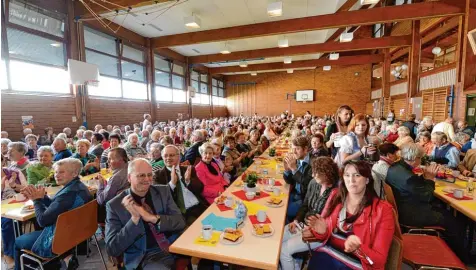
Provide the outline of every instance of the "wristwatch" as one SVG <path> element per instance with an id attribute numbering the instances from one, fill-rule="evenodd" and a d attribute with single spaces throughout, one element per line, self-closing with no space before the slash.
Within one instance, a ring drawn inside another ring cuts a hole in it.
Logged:
<path id="1" fill-rule="evenodd" d="M 158 225 L 159 224 L 161 219 L 160 216 L 161 215 L 156 215 L 157 220 L 155 224 L 156 225 Z"/>

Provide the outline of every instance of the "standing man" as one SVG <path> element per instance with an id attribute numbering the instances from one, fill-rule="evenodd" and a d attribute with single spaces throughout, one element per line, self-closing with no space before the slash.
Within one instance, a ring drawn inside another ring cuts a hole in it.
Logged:
<path id="1" fill-rule="evenodd" d="M 132 187 L 126 190 L 107 203 L 106 234 L 106 248 L 109 255 L 114 256 L 124 255 L 125 269 L 174 269 L 174 259 L 168 252 L 169 243 L 166 234 L 177 233 L 184 229 L 185 223 L 179 209 L 173 200 L 168 186 L 152 186 L 152 167 L 146 159 L 139 158 L 130 162 L 128 166 L 128 179 Z"/>
<path id="2" fill-rule="evenodd" d="M 162 157 L 166 166 L 158 170 L 154 176 L 154 184 L 167 185 L 170 187 L 175 202 L 184 216 L 187 226 L 189 226 L 205 211 L 208 204 L 201 195 L 203 190 L 203 184 L 197 177 L 195 169 L 193 166 L 180 166 L 179 163 L 180 159 L 179 158 L 180 151 L 175 145 L 167 145 L 162 151 Z"/>
<path id="3" fill-rule="evenodd" d="M 406 127 L 410 130 L 410 134 L 409 134 L 413 139 L 414 141 L 416 138 L 416 134 L 415 132 L 417 128 L 418 124 L 415 122 L 416 116 L 415 114 L 411 114 L 408 118 L 409 119 L 402 124 L 402 125 Z"/>

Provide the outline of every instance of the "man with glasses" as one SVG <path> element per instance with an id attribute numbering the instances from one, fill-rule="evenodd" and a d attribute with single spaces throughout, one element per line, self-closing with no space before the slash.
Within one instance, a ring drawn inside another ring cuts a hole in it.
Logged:
<path id="1" fill-rule="evenodd" d="M 172 269 L 174 265 L 174 259 L 168 252 L 169 242 L 167 237 L 184 229 L 185 223 L 180 211 L 173 199 L 169 186 L 152 186 L 152 167 L 146 159 L 139 158 L 130 162 L 128 166 L 128 177 L 131 187 L 107 203 L 106 236 L 106 248 L 109 255 L 114 256 L 124 255 L 125 269 Z"/>
<path id="2" fill-rule="evenodd" d="M 193 166 L 179 166 L 180 156 L 179 157 L 180 151 L 175 145 L 167 145 L 162 151 L 162 155 L 165 165 L 165 167 L 158 170 L 154 175 L 154 184 L 167 185 L 170 187 L 175 202 L 179 208 L 185 219 L 187 227 L 189 226 L 205 211 L 208 204 L 201 195 L 203 190 L 203 184 L 197 177 L 195 169 Z"/>

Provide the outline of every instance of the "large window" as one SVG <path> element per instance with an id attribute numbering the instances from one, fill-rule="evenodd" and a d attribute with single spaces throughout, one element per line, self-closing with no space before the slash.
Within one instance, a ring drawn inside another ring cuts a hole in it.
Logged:
<path id="1" fill-rule="evenodd" d="M 8 4 L 8 20 L 6 24 L 6 33 L 2 33 L 2 51 L 9 53 L 7 54 L 2 54 L 2 75 L 1 86 L 2 90 L 8 90 L 38 92 L 63 93 L 70 93 L 69 79 L 69 75 L 66 69 L 66 41 L 64 35 L 66 14 L 48 11 L 24 1 L 16 0 L 10 0 Z M 7 68 L 10 76 L 6 76 Z"/>
<path id="2" fill-rule="evenodd" d="M 195 97 L 191 99 L 193 104 L 209 105 L 210 103 L 210 97 L 208 83 L 208 75 L 206 74 L 202 74 L 196 71 L 192 71 L 191 78 L 191 86 L 195 88 Z"/>
<path id="3" fill-rule="evenodd" d="M 176 62 L 166 59 L 158 55 L 154 55 L 155 75 L 155 88 L 156 100 L 160 102 L 175 103 L 186 103 L 187 101 L 185 78 L 185 70 L 184 66 L 180 63 Z"/>
<path id="4" fill-rule="evenodd" d="M 148 96 L 146 76 L 145 57 L 143 48 L 138 48 L 128 45 L 113 37 L 85 26 L 84 30 L 86 59 L 88 63 L 98 65 L 100 76 L 98 87 L 88 86 L 89 95 L 96 96 L 122 98 L 147 100 Z"/>
<path id="5" fill-rule="evenodd" d="M 224 83 L 223 81 L 218 79 L 212 78 L 212 99 L 213 105 L 217 106 L 225 106 L 226 104 L 225 91 L 224 87 Z"/>

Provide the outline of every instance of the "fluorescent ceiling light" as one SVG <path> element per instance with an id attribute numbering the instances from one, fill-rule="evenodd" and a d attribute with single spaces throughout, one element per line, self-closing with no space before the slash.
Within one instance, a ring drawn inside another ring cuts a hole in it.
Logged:
<path id="1" fill-rule="evenodd" d="M 287 47 L 289 46 L 288 41 L 288 39 L 284 38 L 283 39 L 279 39 L 278 42 L 278 47 L 283 48 Z"/>
<path id="2" fill-rule="evenodd" d="M 292 58 L 290 57 L 284 57 L 284 62 L 285 64 L 289 64 L 292 63 Z"/>
<path id="3" fill-rule="evenodd" d="M 267 10 L 268 16 L 273 17 L 283 16 L 282 15 L 283 9 L 283 5 L 282 1 L 278 1 L 276 2 L 272 2 L 268 4 Z"/>
<path id="4" fill-rule="evenodd" d="M 225 49 L 219 52 L 222 54 L 230 54 L 231 52 L 227 49 Z"/>
<path id="5" fill-rule="evenodd" d="M 323 69 L 325 71 L 330 71 L 331 70 L 331 66 L 324 66 Z"/>
<path id="6" fill-rule="evenodd" d="M 251 76 L 257 76 L 257 72 L 251 72 Z"/>
<path id="7" fill-rule="evenodd" d="M 329 59 L 332 60 L 338 60 L 339 58 L 339 53 L 332 53 L 329 55 Z"/>
<path id="8" fill-rule="evenodd" d="M 62 45 L 59 43 L 51 43 L 50 45 L 54 47 L 59 47 Z"/>
<path id="9" fill-rule="evenodd" d="M 360 3 L 361 1 L 361 5 L 367 5 L 376 4 L 380 1 L 378 0 L 361 0 Z"/>
<path id="10" fill-rule="evenodd" d="M 186 27 L 196 29 L 196 28 L 200 28 L 201 22 L 201 20 L 195 15 L 191 15 L 193 16 L 186 17 L 184 18 L 184 22 Z"/>
<path id="11" fill-rule="evenodd" d="M 248 66 L 248 65 L 246 61 L 241 61 L 239 64 L 239 66 L 244 68 Z"/>
<path id="12" fill-rule="evenodd" d="M 293 74 L 293 69 L 287 69 L 287 73 L 291 74 L 292 72 Z"/>
<path id="13" fill-rule="evenodd" d="M 353 40 L 353 32 L 348 32 L 350 33 L 342 33 L 340 36 L 340 42 L 349 42 Z"/>

